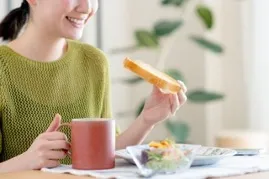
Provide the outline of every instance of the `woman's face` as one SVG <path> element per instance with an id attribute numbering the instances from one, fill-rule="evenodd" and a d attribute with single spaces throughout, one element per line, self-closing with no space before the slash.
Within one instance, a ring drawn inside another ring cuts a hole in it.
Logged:
<path id="1" fill-rule="evenodd" d="M 41 31 L 47 33 L 47 35 L 58 37 L 62 37 L 70 39 L 77 39 L 81 38 L 83 31 L 85 25 L 89 18 L 97 11 L 98 5 L 98 0 L 28 0 L 31 5 L 31 17 L 32 21 L 37 28 Z"/>

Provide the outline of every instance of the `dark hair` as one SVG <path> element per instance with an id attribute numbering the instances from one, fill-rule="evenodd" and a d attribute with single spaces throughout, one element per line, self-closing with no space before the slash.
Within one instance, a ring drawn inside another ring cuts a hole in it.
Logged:
<path id="1" fill-rule="evenodd" d="M 25 24 L 28 18 L 30 12 L 30 8 L 28 2 L 25 0 L 23 0 L 23 1 L 20 7 L 13 10 L 9 12 L 5 18 L 4 18 L 0 24 L 0 38 L 2 37 L 3 40 L 12 40 L 16 38 Z"/>

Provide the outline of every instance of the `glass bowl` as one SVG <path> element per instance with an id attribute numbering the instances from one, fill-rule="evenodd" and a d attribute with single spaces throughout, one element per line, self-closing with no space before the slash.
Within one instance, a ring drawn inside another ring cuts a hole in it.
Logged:
<path id="1" fill-rule="evenodd" d="M 126 148 L 128 152 L 132 157 L 137 167 L 141 170 L 145 170 L 157 173 L 167 174 L 171 174 L 184 171 L 190 168 L 196 154 L 196 153 L 201 146 L 199 145 L 194 145 L 174 144 L 168 147 L 162 146 L 156 147 L 158 143 L 156 143 L 156 146 L 152 145 L 146 145 L 130 146 Z"/>

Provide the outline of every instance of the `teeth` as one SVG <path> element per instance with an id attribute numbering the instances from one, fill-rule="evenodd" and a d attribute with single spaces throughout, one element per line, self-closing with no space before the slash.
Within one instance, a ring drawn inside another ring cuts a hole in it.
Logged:
<path id="1" fill-rule="evenodd" d="M 70 19 L 70 21 L 75 23 L 78 24 L 83 24 L 84 22 L 84 20 L 72 18 L 71 17 L 67 17 L 69 21 Z"/>

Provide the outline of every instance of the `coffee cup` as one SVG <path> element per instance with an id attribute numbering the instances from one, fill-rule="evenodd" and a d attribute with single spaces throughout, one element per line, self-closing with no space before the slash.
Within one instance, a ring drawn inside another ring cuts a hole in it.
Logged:
<path id="1" fill-rule="evenodd" d="M 110 169 L 115 167 L 115 120 L 106 118 L 83 118 L 81 119 L 74 119 L 69 123 L 64 123 L 59 126 L 58 130 L 65 126 L 70 127 L 71 131 L 71 151 L 68 151 L 72 161 L 72 168 L 80 170 L 95 170 Z"/>

